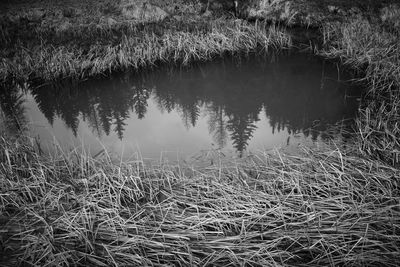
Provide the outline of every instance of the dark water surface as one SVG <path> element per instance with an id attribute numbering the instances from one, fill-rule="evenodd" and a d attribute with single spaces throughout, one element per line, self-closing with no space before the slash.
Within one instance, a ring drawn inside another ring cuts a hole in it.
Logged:
<path id="1" fill-rule="evenodd" d="M 218 58 L 211 62 L 196 63 L 189 67 L 162 67 L 156 70 L 137 73 L 125 73 L 106 78 L 90 80 L 78 83 L 67 82 L 30 89 L 26 92 L 2 90 L 0 96 L 3 124 L 11 129 L 12 123 L 27 125 L 28 135 L 38 137 L 43 147 L 50 147 L 55 141 L 64 146 L 82 144 L 94 155 L 105 148 L 126 158 L 139 157 L 157 159 L 163 156 L 172 159 L 179 157 L 188 158 L 216 149 L 239 156 L 250 151 L 286 146 L 296 146 L 300 143 L 317 141 L 322 142 L 329 137 L 324 131 L 331 125 L 340 124 L 346 128 L 350 128 L 353 120 L 341 121 L 354 118 L 358 109 L 359 88 L 349 82 L 352 76 L 337 65 L 306 53 L 286 52 L 281 54 L 257 55 Z"/>

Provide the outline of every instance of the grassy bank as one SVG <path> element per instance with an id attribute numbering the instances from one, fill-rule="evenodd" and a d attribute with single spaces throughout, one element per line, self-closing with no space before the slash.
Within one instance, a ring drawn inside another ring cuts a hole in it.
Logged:
<path id="1" fill-rule="evenodd" d="M 106 155 L 95 159 L 81 153 L 57 151 L 51 158 L 40 156 L 34 146 L 8 142 L 3 139 L 1 143 L 1 187 L 0 201 L 3 261 L 10 265 L 21 264 L 47 266 L 87 265 L 106 266 L 132 265 L 136 266 L 173 264 L 187 266 L 220 266 L 225 265 L 280 266 L 284 265 L 331 266 L 343 265 L 368 266 L 396 266 L 400 255 L 400 199 L 398 181 L 393 178 L 399 176 L 399 170 L 386 165 L 337 150 L 308 150 L 297 156 L 261 154 L 238 165 L 215 166 L 199 171 L 190 171 L 171 166 L 144 169 L 140 162 L 114 164 Z"/>
<path id="2" fill-rule="evenodd" d="M 119 70 L 149 67 L 162 62 L 186 64 L 192 61 L 201 60 L 209 60 L 214 56 L 218 56 L 226 52 L 240 52 L 253 50 L 257 48 L 265 49 L 272 48 L 287 48 L 291 46 L 291 38 L 283 29 L 273 26 L 269 27 L 264 23 L 252 24 L 242 21 L 220 19 L 191 23 L 186 23 L 171 21 L 164 24 L 130 24 L 115 26 L 115 28 L 90 26 L 70 29 L 68 32 L 64 32 L 62 37 L 53 36 L 45 31 L 42 36 L 36 37 L 37 41 L 8 41 L 16 47 L 2 49 L 5 56 L 0 63 L 0 79 L 4 81 L 14 79 L 21 81 L 40 80 L 47 81 L 51 80 L 55 81 L 67 77 L 71 77 L 80 79 Z M 8 32 L 2 34 L 8 36 Z"/>
<path id="3" fill-rule="evenodd" d="M 362 81 L 367 84 L 368 93 L 361 109 L 357 124 L 359 134 L 358 143 L 359 149 L 368 156 L 385 161 L 397 166 L 400 162 L 400 129 L 399 125 L 400 117 L 399 107 L 400 103 L 400 48 L 399 44 L 400 32 L 397 28 L 387 27 L 389 23 L 374 23 L 365 19 L 357 19 L 342 23 L 325 24 L 323 30 L 325 47 L 321 54 L 331 58 L 341 58 L 344 63 L 359 71 L 363 74 Z"/>

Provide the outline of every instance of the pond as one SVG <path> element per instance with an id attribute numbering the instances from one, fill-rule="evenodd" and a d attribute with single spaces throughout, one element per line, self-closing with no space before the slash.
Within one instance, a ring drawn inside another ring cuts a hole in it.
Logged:
<path id="1" fill-rule="evenodd" d="M 77 83 L 66 81 L 56 84 L 31 88 L 25 91 L 1 90 L 0 98 L 3 120 L 2 124 L 11 129 L 12 122 L 25 125 L 29 136 L 37 137 L 43 149 L 51 149 L 53 143 L 63 146 L 82 146 L 94 155 L 105 149 L 127 159 L 168 159 L 191 158 L 213 151 L 240 156 L 246 153 L 278 147 L 294 147 L 307 142 L 323 142 L 331 137 L 326 131 L 331 125 L 341 125 L 345 132 L 351 129 L 359 104 L 360 88 L 349 81 L 355 77 L 338 65 L 309 54 L 291 50 L 279 53 L 257 54 L 218 57 L 214 61 L 194 63 L 188 67 L 163 66 L 150 71 L 120 73 L 107 77 L 93 79 Z M 339 138 L 347 138 L 344 134 Z"/>

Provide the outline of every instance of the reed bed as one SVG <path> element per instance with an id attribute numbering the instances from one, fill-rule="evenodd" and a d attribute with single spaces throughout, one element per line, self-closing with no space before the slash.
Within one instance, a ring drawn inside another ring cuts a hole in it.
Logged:
<path id="1" fill-rule="evenodd" d="M 400 203 L 399 170 L 381 162 L 350 155 L 338 149 L 306 149 L 297 156 L 261 153 L 238 163 L 199 169 L 170 166 L 145 167 L 141 161 L 121 163 L 112 161 L 107 153 L 95 158 L 77 150 L 67 151 L 56 149 L 52 156 L 41 156 L 35 144 L 12 142 L 1 139 L 0 191 L 1 231 L 2 237 L 1 260 L 5 266 L 23 265 L 58 266 L 80 265 L 111 266 L 163 266 L 167 265 L 194 266 L 396 266 L 400 259 Z"/>
<path id="2" fill-rule="evenodd" d="M 341 58 L 343 62 L 362 74 L 360 81 L 365 83 L 368 89 L 368 93 L 360 110 L 360 115 L 357 122 L 357 126 L 359 134 L 359 149 L 372 158 L 377 158 L 398 166 L 400 162 L 400 129 L 399 125 L 400 117 L 400 48 L 399 44 L 400 36 L 399 31 L 388 28 L 383 24 L 372 23 L 364 19 L 357 19 L 344 23 L 334 23 L 325 25 L 323 30 L 325 47 L 321 55 L 332 58 Z"/>
<path id="3" fill-rule="evenodd" d="M 51 80 L 56 80 L 67 77 L 81 78 L 128 68 L 139 68 L 152 66 L 160 62 L 178 62 L 182 64 L 187 64 L 192 61 L 201 60 L 207 60 L 226 52 L 249 51 L 257 48 L 266 49 L 270 47 L 279 48 L 286 48 L 291 46 L 291 38 L 284 30 L 275 26 L 269 27 L 264 22 L 255 25 L 242 21 L 226 20 L 216 20 L 208 22 L 207 26 L 202 25 L 198 27 L 194 26 L 188 30 L 179 31 L 175 28 L 163 28 L 158 33 L 154 31 L 154 27 L 148 28 L 144 27 L 140 33 L 135 26 L 133 30 L 128 28 L 128 33 L 122 33 L 118 38 L 118 42 L 110 43 L 95 42 L 89 45 L 62 45 L 42 44 L 28 48 L 18 49 L 12 57 L 3 58 L 0 64 L 0 79 L 5 80 L 9 78 L 26 81 L 34 79 Z M 109 32 L 103 34 L 108 37 Z"/>

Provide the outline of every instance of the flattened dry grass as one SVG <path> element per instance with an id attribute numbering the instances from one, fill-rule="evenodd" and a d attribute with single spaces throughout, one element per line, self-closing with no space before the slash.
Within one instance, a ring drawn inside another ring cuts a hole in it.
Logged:
<path id="1" fill-rule="evenodd" d="M 19 264 L 50 266 L 86 265 L 107 266 L 131 265 L 138 266 L 149 265 L 210 266 L 235 265 L 266 266 L 396 266 L 400 258 L 400 203 L 399 170 L 380 162 L 351 156 L 337 149 L 318 151 L 305 150 L 303 154 L 295 156 L 262 153 L 236 165 L 214 166 L 200 170 L 169 166 L 144 168 L 141 162 L 113 163 L 106 154 L 95 159 L 77 151 L 67 152 L 59 150 L 51 157 L 40 156 L 32 145 L 6 142 L 3 138 L 1 142 L 0 189 L 1 233 L 3 262 L 8 266 Z"/>

